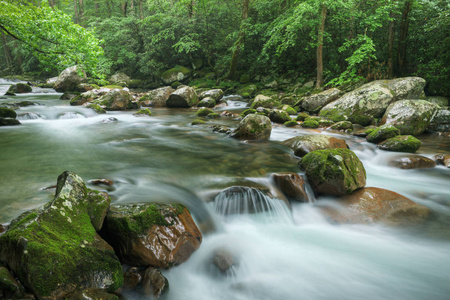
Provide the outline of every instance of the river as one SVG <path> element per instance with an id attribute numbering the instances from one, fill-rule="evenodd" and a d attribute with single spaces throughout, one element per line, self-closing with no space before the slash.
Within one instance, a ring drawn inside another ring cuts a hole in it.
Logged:
<path id="1" fill-rule="evenodd" d="M 86 180 L 104 178 L 114 180 L 114 186 L 105 190 L 111 195 L 113 203 L 124 203 L 158 201 L 177 201 L 187 204 L 205 235 L 201 247 L 186 263 L 163 272 L 170 282 L 169 299 L 243 299 L 281 299 L 286 300 L 311 299 L 448 299 L 450 292 L 450 170 L 441 166 L 424 170 L 400 170 L 387 165 L 388 158 L 398 154 L 381 151 L 364 139 L 337 133 L 331 134 L 345 139 L 364 164 L 367 172 L 367 185 L 392 190 L 430 208 L 439 215 L 435 222 L 422 230 L 409 230 L 381 225 L 334 225 L 327 222 L 314 203 L 292 203 L 292 208 L 252 215 L 222 216 L 215 212 L 213 203 L 207 202 L 220 190 L 233 185 L 257 185 L 273 188 L 269 175 L 276 172 L 302 172 L 297 166 L 298 158 L 279 142 L 298 135 L 327 133 L 313 130 L 275 126 L 268 142 L 244 143 L 212 131 L 207 125 L 220 124 L 235 127 L 237 122 L 225 117 L 208 122 L 206 126 L 191 126 L 196 110 L 184 109 L 152 108 L 152 117 L 135 117 L 132 111 L 115 112 L 99 115 L 85 107 L 71 107 L 67 101 L 61 101 L 55 90 L 34 88 L 32 93 L 0 98 L 0 103 L 31 101 L 38 104 L 17 109 L 22 126 L 0 127 L 0 223 L 7 223 L 24 211 L 37 207 L 52 199 L 54 191 L 45 188 L 56 184 L 56 178 L 65 170 L 72 170 Z M 421 136 L 424 144 L 418 153 L 430 157 L 437 153 L 450 153 L 449 136 Z M 225 276 L 211 267 L 212 256 L 219 249 L 226 249 L 238 262 Z M 0 96 L 4 94 L 12 82 L 0 79 Z M 231 101 L 229 109 L 242 110 L 244 103 Z M 315 201 L 332 201 L 325 196 Z"/>

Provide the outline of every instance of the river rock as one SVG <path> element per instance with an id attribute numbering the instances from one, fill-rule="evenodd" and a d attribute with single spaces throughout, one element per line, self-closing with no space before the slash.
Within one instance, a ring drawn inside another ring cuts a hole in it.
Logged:
<path id="1" fill-rule="evenodd" d="M 375 129 L 371 132 L 367 136 L 366 138 L 368 142 L 377 144 L 387 139 L 400 135 L 400 130 L 398 129 L 394 126 L 390 124 L 386 124 L 379 127 Z"/>
<path id="2" fill-rule="evenodd" d="M 426 101 L 436 104 L 442 107 L 445 107 L 449 105 L 449 103 L 448 98 L 440 96 L 430 96 L 426 98 Z"/>
<path id="3" fill-rule="evenodd" d="M 306 192 L 305 187 L 305 180 L 296 173 L 272 173 L 272 179 L 278 188 L 288 199 L 300 202 L 309 202 L 310 200 Z"/>
<path id="4" fill-rule="evenodd" d="M 124 273 L 124 283 L 122 288 L 126 290 L 133 290 L 141 283 L 142 279 L 142 275 L 139 267 L 131 267 L 125 272 Z"/>
<path id="5" fill-rule="evenodd" d="M 165 104 L 169 107 L 190 107 L 195 106 L 198 102 L 198 97 L 195 91 L 192 87 L 186 86 L 185 86 L 176 90 L 171 94 Z"/>
<path id="6" fill-rule="evenodd" d="M 143 96 L 139 99 L 139 105 L 147 107 L 164 107 L 166 106 L 166 102 L 169 98 L 170 95 L 176 90 L 169 86 L 165 87 L 159 88 L 148 92 Z"/>
<path id="7" fill-rule="evenodd" d="M 331 149 L 342 148 L 346 149 L 349 148 L 345 141 L 345 140 L 325 135 L 305 135 L 301 136 L 298 136 L 287 140 L 282 143 L 291 148 L 296 156 L 302 157 L 311 152 L 317 150 Z"/>
<path id="8" fill-rule="evenodd" d="M 17 117 L 17 113 L 12 109 L 4 107 L 0 107 L 0 118 L 11 118 L 15 119 Z"/>
<path id="9" fill-rule="evenodd" d="M 208 90 L 203 92 L 199 94 L 199 99 L 201 100 L 208 97 L 213 98 L 216 102 L 220 101 L 223 97 L 224 93 L 223 90 L 219 89 L 211 89 L 213 90 Z"/>
<path id="10" fill-rule="evenodd" d="M 221 249 L 215 253 L 215 254 L 213 258 L 213 263 L 222 273 L 226 273 L 229 269 L 236 265 L 236 264 L 232 256 L 228 251 Z"/>
<path id="11" fill-rule="evenodd" d="M 432 168 L 436 166 L 436 162 L 433 160 L 429 158 L 419 155 L 406 155 L 408 156 L 403 156 L 395 158 L 392 159 L 389 163 L 391 166 L 403 169 L 407 169 L 428 168 Z"/>
<path id="12" fill-rule="evenodd" d="M 71 92 L 67 91 L 65 92 L 60 96 L 60 100 L 71 100 L 80 95 L 80 92 Z"/>
<path id="13" fill-rule="evenodd" d="M 143 204 L 115 205 L 111 206 L 106 219 L 104 232 L 107 239 L 113 246 L 117 254 L 123 263 L 135 266 L 151 266 L 161 268 L 167 268 L 185 262 L 200 245 L 202 240 L 202 235 L 192 218 L 188 209 L 180 204 L 141 203 Z"/>
<path id="14" fill-rule="evenodd" d="M 32 92 L 32 87 L 29 85 L 25 83 L 19 83 L 11 85 L 6 93 L 6 95 L 18 94 L 23 93 L 28 93 Z"/>
<path id="15" fill-rule="evenodd" d="M 108 93 L 96 100 L 94 100 L 94 103 L 99 105 L 107 110 L 123 110 L 133 108 L 132 102 L 133 98 L 131 94 L 128 90 L 124 89 L 111 89 Z"/>
<path id="16" fill-rule="evenodd" d="M 63 71 L 61 73 L 56 81 L 54 85 L 54 89 L 58 92 L 73 91 L 77 91 L 77 86 L 81 83 L 83 79 L 77 74 L 77 66 L 73 66 L 68 68 L 67 68 Z"/>
<path id="17" fill-rule="evenodd" d="M 259 107 L 270 108 L 272 108 L 278 105 L 279 103 L 278 101 L 270 97 L 263 95 L 257 95 L 254 99 L 250 107 L 250 108 L 255 109 Z"/>
<path id="18" fill-rule="evenodd" d="M 206 107 L 211 108 L 215 107 L 217 101 L 210 97 L 205 97 L 207 98 L 203 98 L 197 105 L 199 107 Z"/>
<path id="19" fill-rule="evenodd" d="M 55 197 L 52 201 L 42 207 L 25 213 L 12 221 L 7 232 L 0 237 L 0 261 L 5 262 L 18 277 L 23 284 L 35 294 L 38 299 L 58 297 L 72 291 L 85 288 L 100 288 L 109 291 L 114 291 L 122 285 L 123 279 L 121 265 L 112 248 L 95 232 L 101 225 L 105 213 L 108 209 L 110 200 L 107 195 L 87 189 L 82 179 L 74 173 L 66 171 L 58 177 L 58 182 Z"/>
<path id="20" fill-rule="evenodd" d="M 247 214 L 251 214 L 276 210 L 276 206 L 277 204 L 289 206 L 289 203 L 284 199 L 274 198 L 267 193 L 259 189 L 245 186 L 233 186 L 225 189 L 216 195 L 214 199 L 215 209 L 218 214 L 223 215 Z"/>
<path id="21" fill-rule="evenodd" d="M 414 99 L 420 96 L 426 83 L 424 79 L 417 77 L 409 77 L 390 80 L 378 80 L 364 85 L 351 92 L 347 93 L 339 99 L 328 104 L 320 111 L 319 115 L 326 117 L 336 122 L 346 120 L 365 126 L 373 122 L 375 118 L 381 118 L 389 105 L 395 101 L 408 98 Z"/>
<path id="22" fill-rule="evenodd" d="M 341 121 L 333 124 L 329 127 L 328 128 L 332 130 L 336 130 L 341 131 L 339 130 L 349 131 L 353 131 L 353 127 L 354 128 L 352 123 L 348 121 Z"/>
<path id="23" fill-rule="evenodd" d="M 344 209 L 333 206 L 320 207 L 330 221 L 337 223 L 344 224 L 348 223 L 355 224 L 369 224 L 381 222 L 393 225 L 402 225 L 422 223 L 428 219 L 431 214 L 429 209 L 421 205 L 417 204 L 405 197 L 397 193 L 388 190 L 371 187 L 357 190 L 351 194 L 340 197 L 336 202 L 345 208 Z"/>
<path id="24" fill-rule="evenodd" d="M 379 143 L 377 147 L 381 149 L 386 151 L 401 152 L 415 153 L 421 146 L 421 141 L 414 137 L 415 136 L 408 135 L 404 135 L 402 136 L 397 136 L 386 140 L 380 143 Z"/>
<path id="25" fill-rule="evenodd" d="M 1 118 L 0 116 L 0 126 L 6 126 L 21 125 L 20 121 L 16 119 L 10 118 Z"/>
<path id="26" fill-rule="evenodd" d="M 318 150 L 311 152 L 303 157 L 299 164 L 305 172 L 309 182 L 314 191 L 320 194 L 337 195 L 342 195 L 349 194 L 357 189 L 365 186 L 366 180 L 366 173 L 363 165 L 357 156 L 350 149 L 327 149 L 325 150 Z"/>
<path id="27" fill-rule="evenodd" d="M 403 101 L 398 101 L 390 105 L 387 109 L 380 123 L 381 125 L 386 124 L 390 124 L 398 128 L 403 135 L 418 135 L 424 132 L 430 124 L 432 119 L 439 108 L 437 105 L 424 100 L 401 100 Z"/>
<path id="28" fill-rule="evenodd" d="M 118 72 L 118 73 L 115 74 L 111 76 L 110 80 L 109 78 L 110 83 L 123 86 L 127 86 L 131 79 L 129 76 L 123 73 Z"/>
<path id="29" fill-rule="evenodd" d="M 118 300 L 120 299 L 117 295 L 109 293 L 106 291 L 102 289 L 96 288 L 87 288 L 89 289 L 78 290 L 71 293 L 70 293 L 63 298 L 66 300 L 97 300 L 99 299 L 104 300 Z"/>
<path id="30" fill-rule="evenodd" d="M 161 79 L 166 85 L 170 85 L 175 82 L 177 81 L 181 82 L 186 79 L 190 77 L 192 71 L 188 68 L 181 66 L 177 66 L 177 67 L 170 69 L 161 74 Z"/>
<path id="31" fill-rule="evenodd" d="M 232 133 L 232 137 L 241 139 L 258 140 L 269 140 L 272 129 L 272 124 L 269 118 L 265 116 L 254 114 L 249 114 L 242 120 L 240 122 L 236 130 Z"/>
<path id="32" fill-rule="evenodd" d="M 447 155 L 439 154 L 437 155 L 436 155 L 432 158 L 435 160 L 436 164 L 440 165 L 444 165 L 445 167 L 450 168 L 450 155 Z M 1 228 L 0 231 L 1 233 Z"/>
<path id="33" fill-rule="evenodd" d="M 246 99 L 250 98 L 254 95 L 255 95 L 258 90 L 258 89 L 257 85 L 253 84 L 247 84 L 247 85 L 239 87 L 236 92 L 239 95 Z"/>
<path id="34" fill-rule="evenodd" d="M 305 97 L 302 101 L 301 103 L 301 107 L 305 110 L 312 113 L 316 113 L 320 111 L 321 108 L 330 103 L 338 99 L 342 92 L 338 89 L 336 88 L 332 88 L 323 92 L 309 96 Z"/>
<path id="35" fill-rule="evenodd" d="M 0 264 L 0 298 L 3 299 L 2 296 L 2 292 L 3 290 L 5 299 L 22 299 L 24 294 L 24 290 L 23 286 L 19 283 L 9 271 L 8 269 Z"/>
<path id="36" fill-rule="evenodd" d="M 291 118 L 287 112 L 283 110 L 275 109 L 273 109 L 269 114 L 269 116 L 268 116 L 272 122 L 277 123 L 283 124 L 291 120 Z"/>
<path id="37" fill-rule="evenodd" d="M 158 299 L 164 294 L 168 292 L 169 288 L 169 283 L 166 277 L 163 276 L 160 271 L 152 267 L 148 267 L 144 272 L 142 280 L 142 286 L 143 292 L 147 297 L 151 297 L 151 299 Z"/>
<path id="38" fill-rule="evenodd" d="M 428 126 L 428 130 L 442 132 L 450 132 L 450 109 L 448 106 L 437 111 L 432 120 L 429 127 Z"/>

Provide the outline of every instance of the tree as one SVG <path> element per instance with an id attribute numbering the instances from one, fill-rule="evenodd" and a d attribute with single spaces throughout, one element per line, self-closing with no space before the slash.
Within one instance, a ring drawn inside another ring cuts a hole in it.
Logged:
<path id="1" fill-rule="evenodd" d="M 230 65 L 230 69 L 227 75 L 226 76 L 227 78 L 235 80 L 236 78 L 237 64 L 239 57 L 240 52 L 244 42 L 245 36 L 245 23 L 248 17 L 249 1 L 250 0 L 243 0 L 242 7 L 241 27 L 240 28 L 238 38 L 234 46 L 234 50 L 232 56 Z"/>

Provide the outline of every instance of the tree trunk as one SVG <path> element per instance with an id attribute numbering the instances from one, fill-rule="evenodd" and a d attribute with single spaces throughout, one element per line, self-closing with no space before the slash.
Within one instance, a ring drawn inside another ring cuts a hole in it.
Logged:
<path id="1" fill-rule="evenodd" d="M 7 42 L 6 35 L 2 32 L 0 30 L 0 33 L 4 50 L 5 54 L 6 63 L 9 70 L 10 69 L 12 68 L 12 59 L 10 50 L 7 44 Z"/>
<path id="2" fill-rule="evenodd" d="M 84 20 L 84 7 L 83 0 L 78 0 L 79 17 L 79 23 L 82 24 Z"/>
<path id="3" fill-rule="evenodd" d="M 405 2 L 405 6 L 403 10 L 401 23 L 400 26 L 400 33 L 398 45 L 398 70 L 399 74 L 404 74 L 406 67 L 407 63 L 406 59 L 407 42 L 407 38 L 409 26 L 409 14 L 412 8 L 413 0 L 409 0 Z"/>
<path id="4" fill-rule="evenodd" d="M 74 0 L 74 15 L 75 13 L 74 19 L 74 23 L 79 23 L 79 16 L 78 5 L 78 1 L 76 0 Z"/>
<path id="5" fill-rule="evenodd" d="M 249 0 L 243 0 L 242 17 L 241 25 L 239 33 L 238 38 L 235 44 L 235 48 L 231 59 L 230 69 L 228 75 L 227 73 L 226 78 L 234 80 L 236 79 L 237 64 L 241 47 L 244 41 L 245 35 L 244 27 L 244 23 L 248 16 Z"/>
<path id="6" fill-rule="evenodd" d="M 142 21 L 144 19 L 143 4 L 143 0 L 140 0 L 139 5 L 140 13 L 140 17 Z"/>
<path id="7" fill-rule="evenodd" d="M 394 19 L 394 15 L 391 11 L 390 16 L 391 20 L 389 24 L 388 45 L 388 77 L 393 79 L 394 75 L 394 45 L 395 31 L 394 33 L 395 26 Z"/>
<path id="8" fill-rule="evenodd" d="M 127 11 L 128 1 L 124 1 L 124 3 L 123 1 L 121 5 L 122 11 L 122 13 L 123 17 L 127 17 Z"/>
<path id="9" fill-rule="evenodd" d="M 325 24 L 327 13 L 327 9 L 326 5 L 322 2 L 321 9 L 321 21 L 319 25 L 318 34 L 317 58 L 317 75 L 316 88 L 322 88 L 324 84 L 323 73 L 323 42 L 324 36 Z"/>

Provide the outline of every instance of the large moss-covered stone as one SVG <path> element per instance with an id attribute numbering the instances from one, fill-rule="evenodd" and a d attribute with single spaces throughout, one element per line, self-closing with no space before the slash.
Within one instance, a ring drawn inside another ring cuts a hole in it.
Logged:
<path id="1" fill-rule="evenodd" d="M 247 84 L 247 85 L 239 87 L 236 92 L 236 93 L 244 98 L 250 98 L 254 95 L 255 95 L 258 90 L 258 87 L 254 84 Z"/>
<path id="2" fill-rule="evenodd" d="M 160 88 L 150 91 L 143 96 L 139 99 L 139 105 L 146 107 L 164 107 L 166 106 L 166 102 L 169 98 L 170 95 L 176 90 L 169 86 L 164 87 Z"/>
<path id="3" fill-rule="evenodd" d="M 342 148 L 347 149 L 348 145 L 346 144 L 345 140 L 325 135 L 305 135 L 301 136 L 298 136 L 287 140 L 282 143 L 291 148 L 296 156 L 302 157 L 311 152 L 317 150 L 331 149 Z"/>
<path id="4" fill-rule="evenodd" d="M 380 143 L 379 143 L 377 147 L 381 149 L 386 151 L 401 152 L 415 153 L 421 146 L 421 141 L 414 137 L 415 136 L 408 135 L 404 135 L 402 136 L 398 136 L 391 138 L 388 139 Z"/>
<path id="5" fill-rule="evenodd" d="M 115 84 L 125 86 L 127 86 L 131 79 L 129 76 L 123 73 L 122 73 L 119 72 L 115 74 L 111 76 L 111 77 L 109 80 L 111 84 Z"/>
<path id="6" fill-rule="evenodd" d="M 0 237 L 0 261 L 5 262 L 25 286 L 29 289 L 40 299 L 48 297 L 60 297 L 70 291 L 85 288 L 100 288 L 109 291 L 114 291 L 122 285 L 123 279 L 121 265 L 113 250 L 95 231 L 101 227 L 110 200 L 107 195 L 87 189 L 82 179 L 74 173 L 66 171 L 59 176 L 55 198 L 42 207 L 25 213 L 16 219 L 12 221 L 8 231 Z"/>
<path id="7" fill-rule="evenodd" d="M 232 136 L 238 138 L 242 139 L 257 140 L 269 140 L 272 129 L 272 125 L 270 119 L 266 116 L 254 114 L 249 114 L 240 122 L 237 128 L 233 133 Z"/>
<path id="8" fill-rule="evenodd" d="M 128 90 L 124 89 L 112 89 L 106 94 L 93 102 L 103 107 L 104 109 L 109 110 L 123 110 L 133 108 L 132 102 L 133 98 L 131 94 Z"/>
<path id="9" fill-rule="evenodd" d="M 25 83 L 19 83 L 11 85 L 6 93 L 6 95 L 17 94 L 24 93 L 28 93 L 32 92 L 32 87 L 29 85 Z"/>
<path id="10" fill-rule="evenodd" d="M 369 134 L 368 134 L 366 138 L 368 142 L 375 143 L 377 144 L 387 139 L 400 135 L 400 130 L 395 127 L 395 126 L 388 124 L 379 127 L 375 129 Z"/>
<path id="11" fill-rule="evenodd" d="M 222 89 L 211 89 L 213 90 L 208 90 L 203 92 L 199 94 L 199 99 L 201 100 L 208 97 L 212 98 L 217 102 L 223 98 L 224 93 Z"/>
<path id="12" fill-rule="evenodd" d="M 1 118 L 0 116 L 0 126 L 8 126 L 19 125 L 21 124 L 19 120 L 11 118 Z"/>
<path id="13" fill-rule="evenodd" d="M 273 109 L 269 114 L 269 117 L 272 122 L 283 124 L 286 122 L 290 121 L 291 119 L 289 115 L 286 111 L 277 109 Z"/>
<path id="14" fill-rule="evenodd" d="M 278 100 L 272 98 L 264 95 L 257 95 L 253 101 L 250 107 L 250 108 L 255 109 L 259 107 L 270 108 L 272 108 L 279 105 L 279 104 Z"/>
<path id="15" fill-rule="evenodd" d="M 104 231 L 106 239 L 111 243 L 122 262 L 126 263 L 133 266 L 150 266 L 162 268 L 166 268 L 183 263 L 190 257 L 193 252 L 199 248 L 202 240 L 202 235 L 192 218 L 188 209 L 180 204 L 141 203 L 143 204 L 117 205 L 111 206 L 106 219 Z"/>
<path id="16" fill-rule="evenodd" d="M 24 290 L 23 286 L 19 283 L 9 271 L 6 267 L 2 267 L 0 263 L 0 298 L 2 299 L 3 296 L 7 299 L 21 299 L 23 298 Z M 2 291 L 4 292 L 4 296 L 3 294 Z"/>
<path id="17" fill-rule="evenodd" d="M 77 86 L 81 83 L 83 79 L 77 74 L 77 66 L 74 66 L 67 68 L 63 71 L 61 73 L 54 84 L 54 89 L 58 92 L 73 91 L 77 91 Z"/>
<path id="18" fill-rule="evenodd" d="M 426 101 L 436 104 L 442 107 L 445 107 L 449 105 L 449 101 L 448 98 L 439 96 L 431 96 L 426 98 Z"/>
<path id="19" fill-rule="evenodd" d="M 346 94 L 337 100 L 330 103 L 321 109 L 319 114 L 336 122 L 346 120 L 365 126 L 373 122 L 374 119 L 382 117 L 384 112 L 390 104 L 398 100 L 407 98 L 418 99 L 426 83 L 424 79 L 417 77 L 408 77 L 391 80 L 379 80 L 366 84 L 355 90 Z"/>
<path id="20" fill-rule="evenodd" d="M 319 112 L 321 108 L 333 101 L 334 101 L 339 98 L 342 92 L 338 89 L 336 88 L 332 88 L 320 93 L 309 96 L 304 98 L 301 103 L 301 107 L 305 110 L 309 112 L 315 113 Z"/>
<path id="21" fill-rule="evenodd" d="M 192 87 L 186 86 L 185 86 L 178 89 L 171 94 L 165 104 L 169 107 L 186 107 L 184 108 L 195 106 L 198 102 L 198 97 L 195 91 Z"/>
<path id="22" fill-rule="evenodd" d="M 167 85 L 171 85 L 173 83 L 177 81 L 181 82 L 186 79 L 190 77 L 192 71 L 188 68 L 182 66 L 178 66 L 176 67 L 168 70 L 164 72 L 161 76 L 162 81 Z"/>
<path id="23" fill-rule="evenodd" d="M 216 106 L 216 102 L 213 98 L 209 97 L 205 97 L 207 98 L 203 98 L 197 105 L 199 107 L 205 107 L 212 108 Z"/>
<path id="24" fill-rule="evenodd" d="M 428 130 L 434 131 L 445 132 L 450 132 L 450 109 L 448 106 L 437 111 L 432 120 L 428 128 Z"/>
<path id="25" fill-rule="evenodd" d="M 342 196 L 335 202 L 342 207 L 330 206 L 319 206 L 329 220 L 336 223 L 369 224 L 381 222 L 393 225 L 405 225 L 422 223 L 430 217 L 431 213 L 429 209 L 421 205 L 417 204 L 405 197 L 392 191 L 371 187 L 360 189 L 349 195 Z"/>
<path id="26" fill-rule="evenodd" d="M 13 110 L 9 108 L 1 107 L 0 108 L 0 118 L 15 118 L 17 117 L 17 113 Z"/>
<path id="27" fill-rule="evenodd" d="M 320 194 L 337 195 L 342 195 L 349 194 L 357 189 L 365 186 L 366 180 L 366 173 L 363 165 L 357 156 L 350 149 L 328 149 L 326 150 L 318 150 L 311 152 L 302 158 L 300 165 L 305 171 L 307 177 L 314 191 Z"/>
<path id="28" fill-rule="evenodd" d="M 380 123 L 381 124 L 390 124 L 398 128 L 403 135 L 418 135 L 424 132 L 430 124 L 433 117 L 439 108 L 437 105 L 424 100 L 401 100 L 403 101 L 398 101 L 390 105 L 387 109 Z"/>

